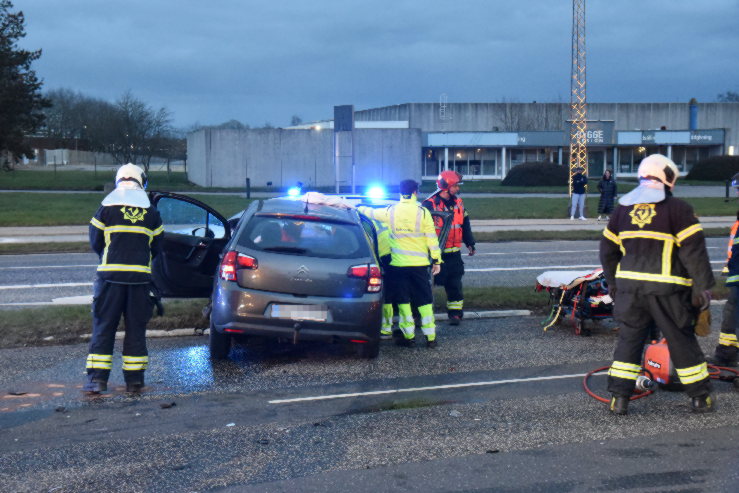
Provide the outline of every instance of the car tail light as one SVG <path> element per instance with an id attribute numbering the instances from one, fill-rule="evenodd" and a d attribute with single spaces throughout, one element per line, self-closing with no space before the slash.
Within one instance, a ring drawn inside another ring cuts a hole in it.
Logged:
<path id="1" fill-rule="evenodd" d="M 224 256 L 221 262 L 219 270 L 219 275 L 221 279 L 229 281 L 236 281 L 236 274 L 239 269 L 249 269 L 253 270 L 258 268 L 258 263 L 256 258 L 233 251 L 229 251 Z"/>
<path id="2" fill-rule="evenodd" d="M 374 264 L 362 264 L 349 267 L 347 275 L 350 277 L 361 278 L 367 279 L 367 292 L 379 292 L 382 287 L 382 277 L 380 268 Z"/>

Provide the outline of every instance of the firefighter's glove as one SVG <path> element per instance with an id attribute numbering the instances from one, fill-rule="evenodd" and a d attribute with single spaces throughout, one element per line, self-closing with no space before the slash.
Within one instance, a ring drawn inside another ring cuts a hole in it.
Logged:
<path id="1" fill-rule="evenodd" d="M 439 273 L 441 269 L 441 265 L 437 263 L 436 263 L 432 265 L 431 271 L 433 276 L 435 276 Z"/>
<path id="2" fill-rule="evenodd" d="M 474 245 L 470 245 L 469 247 L 468 245 L 468 255 L 470 256 L 474 256 L 476 252 L 476 249 Z"/>
<path id="3" fill-rule="evenodd" d="M 722 269 L 721 274 L 723 276 L 728 276 L 729 271 L 728 264 L 724 266 Z"/>
<path id="4" fill-rule="evenodd" d="M 708 310 L 710 306 L 711 296 L 711 290 L 706 290 L 699 293 L 694 293 L 692 297 L 692 305 L 700 311 L 704 311 Z"/>

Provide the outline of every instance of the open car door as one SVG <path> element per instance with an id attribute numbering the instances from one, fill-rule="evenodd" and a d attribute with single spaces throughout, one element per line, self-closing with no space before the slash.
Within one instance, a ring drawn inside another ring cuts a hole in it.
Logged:
<path id="1" fill-rule="evenodd" d="M 164 192 L 150 192 L 150 200 L 160 213 L 164 229 L 161 252 L 152 262 L 152 279 L 162 297 L 183 298 L 210 298 L 213 286 L 213 279 L 219 263 L 221 253 L 231 236 L 231 228 L 228 221 L 219 213 L 205 204 L 187 196 Z"/>

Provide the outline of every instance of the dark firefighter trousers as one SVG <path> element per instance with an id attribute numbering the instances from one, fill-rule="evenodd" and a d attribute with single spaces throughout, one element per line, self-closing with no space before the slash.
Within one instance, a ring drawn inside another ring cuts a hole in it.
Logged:
<path id="1" fill-rule="evenodd" d="M 449 317 L 454 316 L 463 317 L 463 289 L 462 278 L 464 274 L 464 264 L 461 251 L 456 252 L 442 253 L 442 259 L 441 270 L 434 278 L 434 285 L 443 286 L 445 290 L 447 298 L 447 312 Z"/>
<path id="2" fill-rule="evenodd" d="M 715 352 L 715 356 L 722 359 L 729 360 L 733 360 L 737 358 L 737 324 L 739 320 L 737 316 L 737 302 L 739 302 L 739 286 L 729 286 L 729 291 L 727 299 L 723 309 L 721 327 L 719 337 L 719 343 L 716 347 Z"/>
<path id="3" fill-rule="evenodd" d="M 653 323 L 659 328 L 667 341 L 671 359 L 687 394 L 692 397 L 708 394 L 711 388 L 704 357 L 694 333 L 695 313 L 692 307 L 690 291 L 686 290 L 669 295 L 651 295 L 618 292 L 614 303 L 614 317 L 620 324 L 618 340 L 614 355 L 614 363 L 609 372 L 608 389 L 612 394 L 625 397 L 630 397 L 635 386 L 636 374 L 631 378 L 614 377 L 611 373 L 615 369 L 626 369 L 626 374 L 630 365 L 641 367 L 643 350 Z"/>
<path id="4" fill-rule="evenodd" d="M 126 383 L 144 383 L 144 372 L 148 364 L 148 354 L 146 346 L 146 326 L 153 313 L 153 305 L 150 295 L 150 284 L 117 284 L 96 279 L 94 286 L 93 309 L 93 330 L 87 362 L 87 373 L 90 380 L 107 382 L 110 374 L 116 330 L 123 314 L 125 325 L 125 334 L 122 353 L 124 378 Z"/>

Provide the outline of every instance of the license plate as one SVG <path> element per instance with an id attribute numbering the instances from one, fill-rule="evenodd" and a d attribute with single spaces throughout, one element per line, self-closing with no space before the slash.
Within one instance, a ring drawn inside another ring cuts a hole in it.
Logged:
<path id="1" fill-rule="evenodd" d="M 310 305 L 285 305 L 273 304 L 271 307 L 271 317 L 276 318 L 281 318 L 295 320 L 304 320 L 325 322 L 327 319 L 327 310 L 325 307 Z"/>

